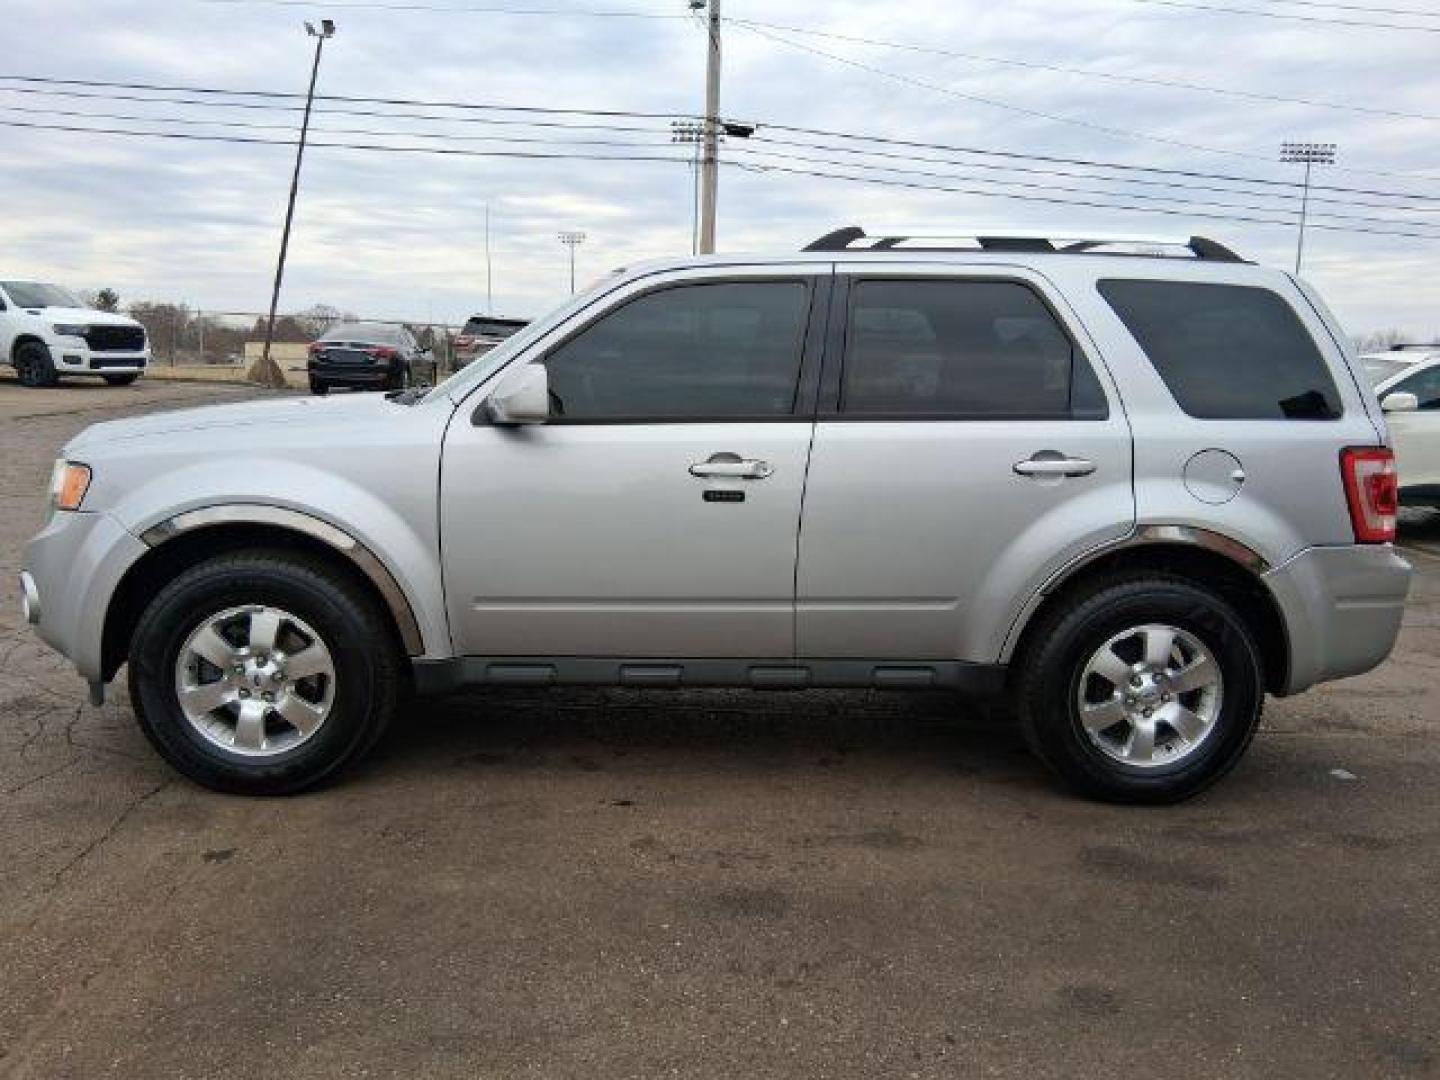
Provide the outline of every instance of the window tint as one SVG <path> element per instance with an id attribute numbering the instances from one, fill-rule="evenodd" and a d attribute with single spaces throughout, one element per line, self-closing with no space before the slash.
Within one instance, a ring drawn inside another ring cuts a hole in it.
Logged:
<path id="1" fill-rule="evenodd" d="M 800 282 L 744 282 L 679 286 L 643 295 L 608 314 L 551 352 L 546 360 L 553 408 L 564 419 L 651 418 L 715 418 L 782 415 L 793 410 L 809 299 L 808 285 Z"/>
<path id="2" fill-rule="evenodd" d="M 1029 287 L 1013 282 L 913 280 L 858 281 L 852 289 L 840 411 L 855 415 L 924 415 L 972 418 L 1106 416 L 1105 397 L 1089 365 L 1037 295 Z"/>
<path id="3" fill-rule="evenodd" d="M 1193 417 L 1209 419 L 1330 419 L 1340 416 L 1339 395 L 1318 349 L 1289 304 L 1270 290 L 1256 287 L 1186 282 L 1112 280 L 1099 283 L 1100 292 L 1129 329 L 1183 410 Z"/>
<path id="4" fill-rule="evenodd" d="M 1422 410 L 1440 410 L 1440 366 L 1434 366 L 1426 369 L 1392 386 L 1389 392 L 1406 392 L 1415 394 L 1418 400 L 1418 407 Z"/>

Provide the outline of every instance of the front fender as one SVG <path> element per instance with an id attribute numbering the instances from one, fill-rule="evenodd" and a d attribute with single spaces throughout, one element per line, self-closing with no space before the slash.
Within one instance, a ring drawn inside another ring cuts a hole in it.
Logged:
<path id="1" fill-rule="evenodd" d="M 396 613 L 408 651 L 433 659 L 451 656 L 450 636 L 444 607 L 436 520 L 434 474 L 367 472 L 366 483 L 328 469 L 291 461 L 248 460 L 241 469 L 230 461 L 208 459 L 174 469 L 132 488 L 111 512 L 127 529 L 153 547 L 177 532 L 227 522 L 248 522 L 290 527 L 321 539 L 343 553 L 374 581 Z"/>

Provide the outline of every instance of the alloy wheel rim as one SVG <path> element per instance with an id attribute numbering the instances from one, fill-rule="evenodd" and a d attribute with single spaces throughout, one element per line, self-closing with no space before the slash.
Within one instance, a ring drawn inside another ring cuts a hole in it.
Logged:
<path id="1" fill-rule="evenodd" d="M 185 639 L 175 662 L 175 690 L 179 707 L 194 730 L 209 743 L 224 750 L 249 757 L 267 757 L 287 752 L 314 738 L 332 712 L 337 676 L 331 650 L 317 632 L 296 615 L 272 605 L 245 605 L 226 609 L 202 620 Z"/>
<path id="2" fill-rule="evenodd" d="M 1094 651 L 1082 670 L 1076 694 L 1079 723 L 1093 745 L 1112 760 L 1134 767 L 1151 768 L 1172 765 L 1194 754 L 1214 731 L 1223 703 L 1223 680 L 1219 664 L 1211 650 L 1192 633 L 1167 624 L 1154 623 L 1135 626 L 1116 634 Z"/>

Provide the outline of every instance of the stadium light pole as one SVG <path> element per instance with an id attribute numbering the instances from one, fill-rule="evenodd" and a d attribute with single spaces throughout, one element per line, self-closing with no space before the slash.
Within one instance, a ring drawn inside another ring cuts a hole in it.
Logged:
<path id="1" fill-rule="evenodd" d="M 319 30 L 307 20 L 304 25 L 308 36 L 317 39 L 288 199 L 267 321 L 262 354 L 248 374 L 250 380 L 267 386 L 279 388 L 286 385 L 284 376 L 271 357 L 276 314 L 291 230 L 301 168 L 307 138 L 315 88 L 324 42 L 334 35 L 337 26 L 331 19 L 322 19 Z"/>
<path id="2" fill-rule="evenodd" d="M 577 231 L 564 231 L 557 234 L 558 238 L 569 250 L 569 265 L 570 291 L 573 296 L 575 290 L 575 256 L 576 248 L 586 240 L 586 233 Z"/>
<path id="3" fill-rule="evenodd" d="M 1295 262 L 1295 272 L 1298 277 L 1301 271 L 1305 228 L 1308 211 L 1308 196 L 1312 166 L 1316 164 L 1335 164 L 1337 147 L 1335 143 L 1283 142 L 1281 146 L 1280 161 L 1284 163 L 1304 163 L 1301 214 L 1299 224 Z"/>

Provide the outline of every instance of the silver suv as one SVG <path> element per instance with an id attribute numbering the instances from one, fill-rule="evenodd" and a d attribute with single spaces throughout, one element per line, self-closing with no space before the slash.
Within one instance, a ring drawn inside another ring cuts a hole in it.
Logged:
<path id="1" fill-rule="evenodd" d="M 1393 550 L 1397 486 L 1383 417 L 1335 320 L 1303 281 L 1247 263 L 1213 241 L 984 236 L 944 242 L 870 236 L 850 227 L 789 256 L 688 258 L 621 270 L 429 392 L 247 403 L 96 424 L 65 446 L 52 486 L 55 513 L 24 553 L 24 605 L 42 637 L 72 659 L 96 696 L 128 661 L 131 700 L 145 734 L 173 766 L 209 787 L 252 793 L 294 792 L 335 774 L 375 744 L 406 694 L 481 685 L 563 685 L 932 688 L 1010 696 L 1030 747 L 1061 778 L 1088 796 L 1131 802 L 1177 801 L 1204 788 L 1236 764 L 1256 730 L 1265 693 L 1284 695 L 1372 668 L 1390 652 L 1398 630 L 1411 569 Z"/>

